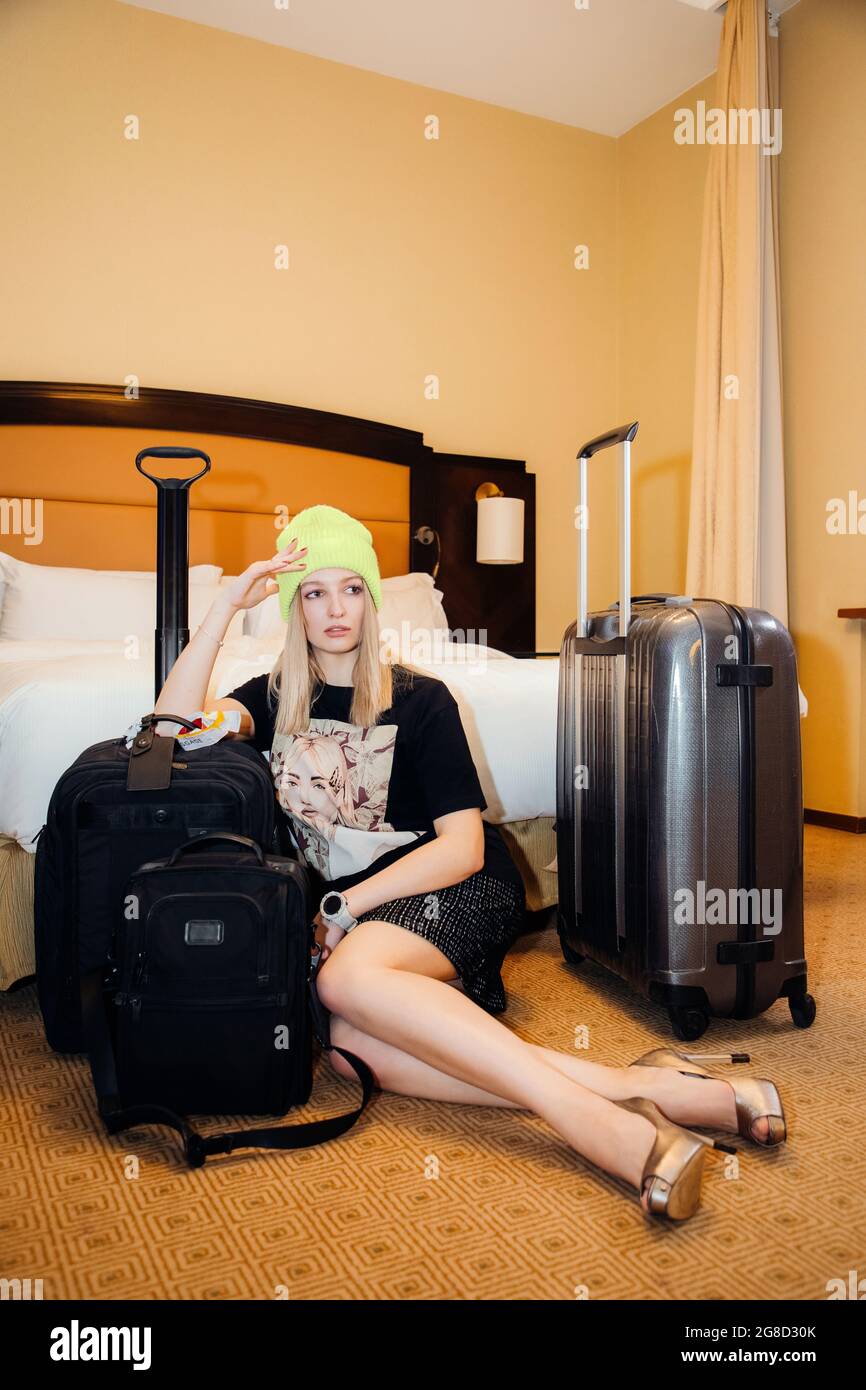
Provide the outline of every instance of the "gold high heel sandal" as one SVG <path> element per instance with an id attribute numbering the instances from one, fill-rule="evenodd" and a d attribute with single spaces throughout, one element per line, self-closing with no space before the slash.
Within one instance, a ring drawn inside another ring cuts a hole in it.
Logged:
<path id="1" fill-rule="evenodd" d="M 657 1131 L 655 1141 L 643 1169 L 638 1197 L 639 1202 L 649 1182 L 647 1214 L 666 1216 L 673 1220 L 683 1220 L 693 1215 L 699 1203 L 700 1189 L 707 1149 L 715 1149 L 734 1154 L 735 1148 L 695 1133 L 668 1120 L 653 1101 L 643 1097 L 612 1101 L 620 1107 L 642 1115 L 653 1123 Z"/>
<path id="2" fill-rule="evenodd" d="M 766 1079 L 748 1077 L 736 1082 L 728 1082 L 734 1092 L 738 1129 L 739 1134 L 764 1147 L 778 1146 L 787 1138 L 787 1128 L 781 1098 L 775 1084 Z M 681 1074 L 716 1080 L 721 1079 L 702 1068 L 689 1065 L 697 1058 L 721 1060 L 733 1063 L 749 1062 L 749 1054 L 742 1053 L 726 1054 L 683 1054 L 670 1049 L 656 1049 L 643 1055 L 630 1065 L 639 1065 L 676 1068 Z M 767 1119 L 768 1133 L 766 1139 L 759 1139 L 752 1131 L 752 1125 L 759 1119 Z"/>

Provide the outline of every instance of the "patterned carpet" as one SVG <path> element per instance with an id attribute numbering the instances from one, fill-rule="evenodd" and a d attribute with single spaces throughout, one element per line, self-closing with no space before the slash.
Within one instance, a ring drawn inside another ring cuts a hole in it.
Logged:
<path id="1" fill-rule="evenodd" d="M 866 982 L 866 838 L 807 826 L 807 958 L 819 1015 L 811 1031 L 795 1030 L 784 1002 L 747 1024 L 716 1022 L 694 1050 L 747 1050 L 753 1055 L 748 1072 L 775 1079 L 785 1102 L 791 1137 L 781 1149 L 766 1151 L 741 1143 L 739 1176 L 727 1177 L 725 1155 L 709 1157 L 699 1214 L 681 1225 L 647 1219 L 631 1189 L 582 1161 L 543 1121 L 526 1111 L 447 1105 L 379 1091 L 357 1129 L 332 1144 L 285 1154 L 255 1153 L 219 1157 L 197 1171 L 184 1168 L 172 1133 L 150 1128 L 108 1140 L 98 1127 L 86 1061 L 52 1054 L 44 1040 L 33 985 L 0 998 L 0 1278 L 43 1279 L 43 1298 L 232 1299 L 349 1299 L 574 1299 L 582 1288 L 593 1299 L 826 1299 L 829 1278 L 866 1277 L 866 1067 L 864 1063 L 864 995 Z M 589 1059 L 624 1065 L 649 1048 L 673 1042 L 665 1018 L 596 966 L 567 967 L 550 926 L 521 938 L 502 971 L 510 1001 L 502 1022 L 526 1040 L 570 1050 L 576 1024 L 590 1025 Z M 314 1096 L 303 1118 L 336 1112 L 353 1102 L 358 1090 L 318 1058 Z"/>

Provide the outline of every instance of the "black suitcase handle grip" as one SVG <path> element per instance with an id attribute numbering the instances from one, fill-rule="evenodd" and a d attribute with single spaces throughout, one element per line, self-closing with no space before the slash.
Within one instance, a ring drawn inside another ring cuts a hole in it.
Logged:
<path id="1" fill-rule="evenodd" d="M 182 725 L 187 729 L 196 733 L 201 732 L 199 726 L 184 717 L 176 716 L 170 714 L 152 712 L 142 718 L 142 730 L 150 725 L 154 726 L 159 722 L 173 722 L 177 724 Z"/>
<path id="2" fill-rule="evenodd" d="M 596 453 L 606 448 L 627 442 L 632 442 L 636 435 L 639 422 L 635 421 L 598 436 L 584 444 L 577 454 L 577 458 L 590 458 Z"/>
<path id="3" fill-rule="evenodd" d="M 137 455 L 135 461 L 136 468 L 147 478 L 159 487 L 166 489 L 187 488 L 211 469 L 211 458 L 201 450 L 189 447 L 177 446 L 152 446 L 140 451 Z M 148 457 L 171 459 L 187 459 L 198 458 L 204 461 L 205 467 L 198 473 L 186 479 L 162 478 L 148 473 L 141 465 L 141 460 Z"/>
<path id="4" fill-rule="evenodd" d="M 203 843 L 211 843 L 215 841 L 235 842 L 244 848 L 252 850 L 256 855 L 260 864 L 264 866 L 264 856 L 260 845 L 250 838 L 233 832 L 221 831 L 215 831 L 194 837 L 175 849 L 168 861 L 167 867 L 172 867 L 181 855 L 185 854 Z"/>

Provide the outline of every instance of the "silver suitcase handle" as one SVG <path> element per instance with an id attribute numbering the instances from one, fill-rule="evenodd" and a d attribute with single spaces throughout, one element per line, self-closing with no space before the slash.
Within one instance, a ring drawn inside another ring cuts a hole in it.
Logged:
<path id="1" fill-rule="evenodd" d="M 627 633 L 630 619 L 631 599 L 630 460 L 630 446 L 636 435 L 639 422 L 635 421 L 596 437 L 584 444 L 577 454 L 579 466 L 579 502 L 581 523 L 585 522 L 587 514 L 587 463 L 596 453 L 619 444 L 623 445 L 620 475 L 619 504 L 619 633 L 623 638 Z M 579 527 L 578 574 L 578 638 L 587 636 L 588 595 L 588 542 L 586 525 Z"/>
<path id="2" fill-rule="evenodd" d="M 624 648 L 631 617 L 630 447 L 638 429 L 638 422 L 634 421 L 589 440 L 578 452 L 580 518 L 577 575 L 578 610 L 576 635 L 579 641 L 588 637 L 588 611 L 587 462 L 597 453 L 612 446 L 623 445 L 619 481 L 619 582 L 618 629 Z M 626 937 L 625 827 L 626 720 L 627 702 L 627 658 L 624 649 L 616 654 L 615 717 L 615 858 L 617 938 L 621 948 Z M 575 654 L 574 690 L 575 746 L 575 769 L 583 764 L 582 735 L 582 657 L 579 645 Z M 582 813 L 579 789 L 574 787 L 575 861 L 575 904 L 577 912 L 582 912 Z"/>

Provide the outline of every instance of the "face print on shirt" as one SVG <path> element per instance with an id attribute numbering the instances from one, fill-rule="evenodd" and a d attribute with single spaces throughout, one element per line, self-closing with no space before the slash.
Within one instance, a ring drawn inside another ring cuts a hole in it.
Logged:
<path id="1" fill-rule="evenodd" d="M 377 725 L 364 728 L 330 719 L 313 719 L 305 734 L 275 735 L 271 752 L 271 766 L 277 797 L 289 820 L 301 853 L 329 881 L 368 867 L 377 856 L 417 838 L 419 831 L 395 831 L 385 818 L 398 725 Z"/>
<path id="2" fill-rule="evenodd" d="M 343 749 L 335 738 L 296 735 L 283 757 L 278 790 L 284 810 L 296 818 L 304 820 L 327 836 L 337 823 L 352 824 L 354 819 L 354 809 L 349 789 L 349 769 Z"/>

